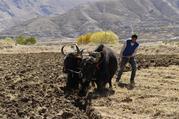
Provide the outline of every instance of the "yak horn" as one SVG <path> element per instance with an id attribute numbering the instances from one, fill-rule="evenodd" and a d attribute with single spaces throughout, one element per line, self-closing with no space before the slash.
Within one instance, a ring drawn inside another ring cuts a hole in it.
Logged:
<path id="1" fill-rule="evenodd" d="M 61 53 L 65 56 L 67 55 L 64 53 L 64 49 L 65 45 L 63 45 L 61 49 Z"/>
<path id="2" fill-rule="evenodd" d="M 78 54 L 82 55 L 83 50 L 81 51 L 77 44 L 75 44 L 71 45 L 71 46 L 75 45 L 73 46 L 76 46 L 77 54 L 80 55 Z M 67 55 L 64 53 L 64 47 L 67 45 L 63 45 L 61 49 L 61 53 L 65 56 Z"/>
<path id="3" fill-rule="evenodd" d="M 80 48 L 79 48 L 77 44 L 73 44 L 76 46 L 77 54 L 81 54 Z"/>

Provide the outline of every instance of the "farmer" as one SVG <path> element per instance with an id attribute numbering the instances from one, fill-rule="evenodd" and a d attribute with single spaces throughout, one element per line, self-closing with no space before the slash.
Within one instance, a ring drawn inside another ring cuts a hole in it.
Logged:
<path id="1" fill-rule="evenodd" d="M 139 45 L 140 44 L 136 41 L 138 37 L 135 33 L 134 35 L 130 36 L 132 37 L 126 41 L 125 42 L 120 54 L 120 62 L 121 60 L 119 70 L 117 75 L 116 82 L 120 82 L 118 81 L 120 80 L 124 69 L 127 63 L 129 62 L 132 68 L 132 74 L 131 72 L 130 83 L 132 87 L 133 85 L 134 87 L 135 83 L 134 79 L 136 74 L 136 68 L 137 70 L 136 65 L 135 56 Z"/>

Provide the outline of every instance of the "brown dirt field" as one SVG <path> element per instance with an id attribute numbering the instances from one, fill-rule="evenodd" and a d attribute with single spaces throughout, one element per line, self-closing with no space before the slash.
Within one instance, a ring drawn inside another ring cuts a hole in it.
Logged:
<path id="1" fill-rule="evenodd" d="M 79 98 L 74 95 L 72 96 L 64 94 L 63 88 L 65 84 L 65 78 L 62 73 L 62 58 L 60 54 L 56 53 L 42 53 L 38 54 L 27 54 L 5 55 L 0 55 L 0 82 L 1 80 L 0 87 L 0 118 L 5 119 L 22 119 L 26 118 L 35 119 L 44 119 L 48 118 L 53 119 L 70 118 L 77 119 L 82 118 L 80 119 L 96 118 L 91 107 L 86 113 L 82 111 L 76 106 L 79 102 L 75 101 Z"/>
<path id="2" fill-rule="evenodd" d="M 127 88 L 117 86 L 113 83 L 115 93 L 108 96 L 99 95 L 95 100 L 91 96 L 89 103 L 87 98 L 81 98 L 76 95 L 76 92 L 64 92 L 63 88 L 65 85 L 65 76 L 62 72 L 62 62 L 63 58 L 60 53 L 38 53 L 34 54 L 0 54 L 0 118 L 5 119 L 72 119 L 82 119 L 119 118 L 168 118 L 179 118 L 179 110 L 177 106 L 179 102 L 178 93 L 179 82 L 178 67 L 179 63 L 178 56 L 171 55 L 159 55 L 157 56 L 153 55 L 149 56 L 139 55 L 138 60 L 140 70 L 138 72 L 136 87 L 132 90 L 128 90 Z M 128 77 L 129 72 L 125 72 L 124 77 Z M 157 68 L 159 66 L 166 66 Z"/>

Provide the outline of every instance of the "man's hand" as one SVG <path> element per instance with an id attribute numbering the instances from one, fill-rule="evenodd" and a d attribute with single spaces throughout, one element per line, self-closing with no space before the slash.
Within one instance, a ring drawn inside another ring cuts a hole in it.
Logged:
<path id="1" fill-rule="evenodd" d="M 119 59 L 119 64 L 121 62 L 122 58 L 120 56 Z"/>

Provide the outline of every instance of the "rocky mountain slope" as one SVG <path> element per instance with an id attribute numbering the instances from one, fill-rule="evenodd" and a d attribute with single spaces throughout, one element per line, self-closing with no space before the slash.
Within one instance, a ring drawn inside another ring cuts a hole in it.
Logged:
<path id="1" fill-rule="evenodd" d="M 49 0 L 0 0 L 0 26 L 1 26 L 0 30 L 1 30 L 8 27 L 12 25 L 14 25 L 20 22 L 34 18 L 38 16 L 52 16 L 61 14 L 78 5 L 90 1 L 88 0 Z"/>
<path id="2" fill-rule="evenodd" d="M 158 1 L 154 0 L 117 0 L 107 1 L 101 0 L 103 1 L 93 3 L 89 3 L 84 5 L 80 5 L 74 8 L 63 14 L 53 17 L 40 17 L 33 19 L 27 21 L 15 26 L 8 30 L 3 33 L 8 34 L 23 34 L 35 35 L 41 37 L 47 36 L 64 37 L 75 37 L 79 35 L 87 32 L 103 30 L 111 30 L 115 32 L 122 37 L 126 36 L 126 34 L 130 34 L 132 31 L 137 32 L 143 34 L 149 33 L 151 34 L 155 33 L 159 34 L 159 31 L 166 32 L 173 30 L 175 35 L 177 35 L 177 33 L 179 22 L 179 0 L 162 0 Z"/>

